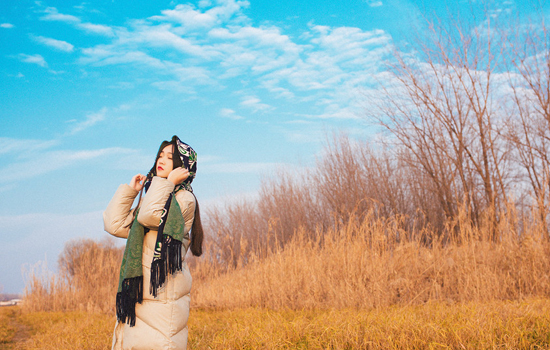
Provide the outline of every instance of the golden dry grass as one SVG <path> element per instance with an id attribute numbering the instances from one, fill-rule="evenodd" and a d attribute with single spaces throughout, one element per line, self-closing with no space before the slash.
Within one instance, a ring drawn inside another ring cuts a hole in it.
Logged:
<path id="1" fill-rule="evenodd" d="M 513 300 L 550 294 L 550 246 L 543 233 L 533 226 L 520 237 L 512 225 L 503 221 L 499 227 L 501 238 L 500 243 L 481 238 L 482 229 L 460 225 L 459 239 L 443 243 L 437 240 L 429 247 L 415 239 L 406 239 L 398 219 L 380 219 L 368 214 L 362 221 L 351 219 L 346 227 L 325 232 L 316 240 L 308 238 L 306 232 L 300 231 L 284 248 L 273 252 L 264 259 L 251 259 L 246 266 L 236 268 L 223 274 L 215 274 L 206 266 L 206 273 L 201 270 L 207 263 L 197 264 L 193 272 L 194 282 L 193 296 L 195 305 L 201 308 L 232 308 L 255 307 L 303 309 L 346 308 L 368 308 L 401 304 L 417 304 L 432 300 L 457 302 L 501 300 Z"/>
<path id="2" fill-rule="evenodd" d="M 500 240 L 495 242 L 483 237 L 484 229 L 462 224 L 457 226 L 456 240 L 434 241 L 428 246 L 415 236 L 407 237 L 399 218 L 377 218 L 372 214 L 366 214 L 362 220 L 350 218 L 347 225 L 313 235 L 300 229 L 283 248 L 272 250 L 263 258 L 250 254 L 246 265 L 241 263 L 235 268 L 227 270 L 216 261 L 201 259 L 192 267 L 193 283 L 193 303 L 194 307 L 220 309 L 258 307 L 277 309 L 293 309 L 368 308 L 395 305 L 421 304 L 431 300 L 451 302 L 513 300 L 550 295 L 550 244 L 543 231 L 536 225 L 526 227 L 521 235 L 516 231 L 517 223 L 502 220 L 498 228 Z M 54 276 L 44 282 L 42 276 L 33 276 L 27 290 L 24 307 L 27 311 L 65 311 L 69 310 L 113 313 L 117 281 L 118 258 L 112 257 L 108 265 L 104 254 L 91 255 L 87 253 L 74 258 L 73 264 L 85 266 L 73 275 Z M 78 249 L 85 252 L 99 248 L 95 244 L 88 250 L 89 241 L 82 241 Z M 104 268 L 87 270 L 96 265 Z"/>
<path id="3" fill-rule="evenodd" d="M 550 347 L 550 299 L 531 299 L 516 302 L 462 303 L 452 304 L 436 302 L 413 306 L 396 306 L 366 310 L 347 309 L 313 310 L 276 310 L 253 308 L 226 310 L 192 310 L 189 321 L 189 349 L 545 349 Z M 0 342 L 0 348 L 24 350 L 30 349 L 59 350 L 79 349 L 106 350 L 110 348 L 114 317 L 110 315 L 79 312 L 18 312 L 17 322 L 30 327 L 29 337 L 16 343 Z M 5 312 L 0 312 L 0 333 L 4 328 Z"/>
<path id="4" fill-rule="evenodd" d="M 190 330 L 191 348 L 196 349 L 377 349 L 523 349 L 549 348 L 550 344 L 550 300 L 531 300 L 523 302 L 468 303 L 462 304 L 429 303 L 421 306 L 393 307 L 370 310 L 308 310 L 294 311 L 286 310 L 244 309 L 217 311 L 195 311 L 192 315 L 193 326 Z"/>
<path id="5" fill-rule="evenodd" d="M 110 349 L 111 335 L 109 330 L 113 329 L 114 316 L 97 313 L 75 312 L 21 312 L 20 307 L 12 307 L 8 308 L 0 308 L 0 333 L 4 335 L 5 325 L 10 327 L 10 337 L 0 339 L 0 349 L 28 350 L 35 349 L 55 350 L 72 349 Z"/>
<path id="6" fill-rule="evenodd" d="M 118 273 L 122 256 L 122 249 L 115 245 L 114 239 L 106 239 L 99 242 L 89 239 L 77 239 L 67 243 L 58 260 L 59 264 L 59 274 L 54 274 L 47 270 L 47 266 L 39 265 L 32 270 L 28 272 L 23 308 L 29 311 L 66 311 L 73 310 L 92 312 L 103 312 L 107 313 L 114 309 L 114 301 L 118 284 Z"/>
<path id="7" fill-rule="evenodd" d="M 0 348 L 5 349 L 3 348 L 8 348 L 8 344 L 12 342 L 16 332 L 16 328 L 12 320 L 14 319 L 17 311 L 17 309 L 13 307 L 0 307 Z"/>

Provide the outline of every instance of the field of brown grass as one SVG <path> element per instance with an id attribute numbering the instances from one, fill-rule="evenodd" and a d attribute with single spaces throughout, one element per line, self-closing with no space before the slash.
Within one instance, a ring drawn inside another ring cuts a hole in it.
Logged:
<path id="1" fill-rule="evenodd" d="M 366 310 L 349 309 L 307 310 L 277 310 L 254 308 L 227 310 L 205 310 L 193 309 L 189 321 L 189 349 L 432 349 L 544 349 L 550 347 L 550 299 L 532 299 L 519 302 L 457 303 L 432 302 L 417 306 L 396 306 Z M 23 313 L 15 307 L 0 309 L 0 348 L 25 350 L 30 349 L 57 350 L 87 349 L 92 350 L 110 350 L 114 316 L 100 313 L 72 312 L 37 312 Z M 25 326 L 26 337 L 14 339 L 16 327 L 19 331 Z"/>
<path id="2" fill-rule="evenodd" d="M 498 243 L 482 237 L 484 228 L 459 225 L 457 240 L 433 241 L 429 247 L 416 237 L 406 237 L 399 218 L 377 218 L 373 215 L 365 215 L 361 220 L 351 217 L 347 225 L 318 234 L 314 237 L 300 229 L 283 248 L 274 249 L 265 258 L 249 255 L 247 263 L 229 269 L 220 267 L 219 262 L 202 259 L 194 263 L 191 270 L 193 278 L 193 306 L 203 309 L 225 309 L 259 307 L 275 309 L 324 309 L 369 308 L 396 305 L 424 304 L 429 301 L 460 302 L 487 302 L 493 300 L 519 300 L 550 295 L 550 243 L 538 226 L 528 226 L 521 235 L 516 231 L 517 223 L 502 220 L 498 228 L 501 238 Z M 114 308 L 120 252 L 108 242 L 97 243 L 89 240 L 72 242 L 61 255 L 76 272 L 57 274 L 31 275 L 23 308 L 29 311 L 81 311 L 110 313 Z M 94 265 L 93 273 L 87 270 Z"/>
<path id="3" fill-rule="evenodd" d="M 476 238 L 482 232 L 472 227 L 461 233 L 460 242 L 435 242 L 429 247 L 414 239 L 399 238 L 403 231 L 398 220 L 379 219 L 368 215 L 362 221 L 352 220 L 342 229 L 325 232 L 321 240 L 309 239 L 304 232 L 298 232 L 294 239 L 282 249 L 272 253 L 266 258 L 256 260 L 222 274 L 213 274 L 211 270 L 201 271 L 206 263 L 198 264 L 195 269 L 194 305 L 203 308 L 214 308 L 265 307 L 274 309 L 289 308 L 295 309 L 368 308 L 395 305 L 423 304 L 431 300 L 455 302 L 502 300 L 520 300 L 527 297 L 550 295 L 550 246 L 544 236 L 533 227 L 524 236 L 519 236 L 508 223 L 503 223 L 499 228 L 503 239 L 498 243 Z"/>

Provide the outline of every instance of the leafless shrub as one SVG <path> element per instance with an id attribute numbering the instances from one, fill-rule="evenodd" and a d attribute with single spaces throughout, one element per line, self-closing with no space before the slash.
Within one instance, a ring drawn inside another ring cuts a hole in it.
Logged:
<path id="1" fill-rule="evenodd" d="M 29 310 L 36 311 L 51 311 L 84 310 L 94 312 L 108 312 L 114 310 L 115 297 L 118 286 L 118 276 L 123 250 L 119 247 L 115 247 L 113 239 L 106 239 L 100 242 L 89 239 L 80 239 L 67 242 L 58 260 L 59 270 L 58 274 L 53 274 L 45 269 L 29 271 L 28 279 L 25 292 L 25 300 L 24 307 Z"/>

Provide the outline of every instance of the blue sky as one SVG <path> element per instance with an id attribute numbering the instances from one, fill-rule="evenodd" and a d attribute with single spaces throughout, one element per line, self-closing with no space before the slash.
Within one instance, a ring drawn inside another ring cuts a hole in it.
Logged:
<path id="1" fill-rule="evenodd" d="M 444 20 L 450 11 L 479 13 L 484 6 L 477 2 L 451 2 L 451 10 L 445 2 L 397 0 L 236 1 L 232 0 L 180 2 L 168 1 L 95 1 L 91 2 L 3 0 L 0 10 L 0 122 L 0 241 L 0 293 L 22 292 L 25 283 L 21 271 L 43 260 L 54 270 L 59 252 L 67 240 L 80 237 L 103 238 L 101 213 L 119 184 L 150 168 L 160 142 L 175 134 L 195 148 L 199 156 L 195 192 L 205 208 L 237 197 L 254 195 L 262 178 L 281 168 L 294 171 L 314 165 L 327 136 L 340 129 L 361 140 L 374 135 L 364 116 L 369 113 L 361 91 L 373 88 L 384 75 L 384 63 L 396 43 L 407 43 L 410 34 L 422 30 L 426 17 L 436 15 Z M 522 3 L 509 0 L 493 2 L 493 13 L 519 11 Z"/>

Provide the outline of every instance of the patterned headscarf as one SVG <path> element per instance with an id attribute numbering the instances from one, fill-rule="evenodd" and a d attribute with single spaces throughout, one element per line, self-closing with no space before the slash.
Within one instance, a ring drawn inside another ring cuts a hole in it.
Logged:
<path id="1" fill-rule="evenodd" d="M 176 146 L 174 150 L 174 156 L 178 156 L 180 158 L 183 168 L 188 169 L 189 173 L 189 177 L 180 184 L 175 187 L 174 192 L 184 189 L 192 193 L 193 191 L 191 184 L 196 175 L 197 167 L 197 154 L 192 147 L 182 141 L 175 134 L 170 141 L 163 141 L 161 144 L 161 149 L 159 149 L 159 154 L 164 145 L 171 144 Z M 153 177 L 156 172 L 156 160 L 155 163 L 149 172 L 146 179 L 145 184 L 144 182 L 145 191 L 147 191 L 151 183 Z"/>
<path id="2" fill-rule="evenodd" d="M 184 188 L 189 191 L 193 192 L 191 184 L 196 175 L 197 165 L 197 155 L 193 148 L 187 144 L 183 142 L 175 135 L 172 138 L 171 143 L 177 145 L 177 152 L 182 162 L 183 167 L 189 170 L 189 176 L 182 184 L 178 185 L 177 191 L 180 189 Z"/>

